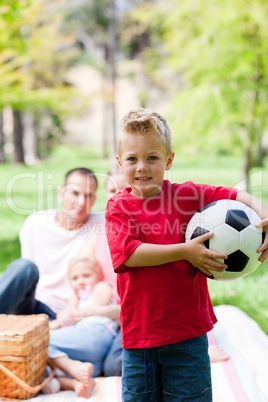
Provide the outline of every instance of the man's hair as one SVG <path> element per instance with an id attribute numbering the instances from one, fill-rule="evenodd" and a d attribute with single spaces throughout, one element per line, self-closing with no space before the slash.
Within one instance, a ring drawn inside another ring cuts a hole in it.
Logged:
<path id="1" fill-rule="evenodd" d="M 120 135 L 118 143 L 118 155 L 121 156 L 122 154 L 122 147 L 124 140 L 125 134 L 140 134 L 145 135 L 149 133 L 154 133 L 159 135 L 159 138 L 164 148 L 167 155 L 171 154 L 171 131 L 169 126 L 165 118 L 156 112 L 149 109 L 139 108 L 130 111 L 122 120 L 120 126 Z"/>
<path id="2" fill-rule="evenodd" d="M 80 168 L 75 168 L 69 171 L 65 174 L 64 182 L 64 186 L 65 185 L 70 177 L 73 173 L 77 173 L 84 176 L 92 177 L 94 180 L 96 184 L 96 189 L 98 186 L 98 182 L 96 177 L 93 171 L 90 169 L 82 167 L 78 167 Z"/>

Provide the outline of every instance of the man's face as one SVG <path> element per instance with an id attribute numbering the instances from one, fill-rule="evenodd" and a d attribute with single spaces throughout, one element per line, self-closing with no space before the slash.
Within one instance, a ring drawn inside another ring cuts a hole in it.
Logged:
<path id="1" fill-rule="evenodd" d="M 96 197 L 96 183 L 94 178 L 81 174 L 75 171 L 67 180 L 64 186 L 60 190 L 60 199 L 62 203 L 62 213 L 66 215 L 69 218 L 73 220 L 75 224 L 84 224 L 87 220 L 91 209 L 95 201 Z"/>

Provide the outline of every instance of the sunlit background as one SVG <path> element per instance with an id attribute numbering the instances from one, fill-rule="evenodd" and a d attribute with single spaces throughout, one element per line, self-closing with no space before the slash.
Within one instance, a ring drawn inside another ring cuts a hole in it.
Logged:
<path id="1" fill-rule="evenodd" d="M 156 109 L 167 116 L 172 127 L 174 147 L 192 156 L 202 154 L 237 155 L 244 159 L 244 172 L 247 178 L 251 167 L 262 166 L 268 144 L 267 122 L 268 32 L 268 3 L 262 0 L 205 0 L 181 1 L 111 0 L 12 0 L 1 2 L 0 11 L 0 102 L 1 112 L 0 161 L 24 162 L 30 164 L 49 155 L 52 148 L 61 142 L 97 145 L 106 158 L 115 151 L 118 123 L 126 111 L 139 105 Z"/>
<path id="2" fill-rule="evenodd" d="M 172 129 L 172 141 L 176 156 L 170 179 L 183 181 L 188 180 L 246 188 L 268 204 L 267 178 L 268 120 L 268 2 L 263 0 L 70 0 L 0 0 L 0 193 L 1 231 L 0 236 L 1 272 L 8 263 L 20 255 L 18 233 L 26 216 L 34 210 L 56 206 L 56 192 L 66 170 L 82 164 L 103 175 L 114 161 L 119 122 L 128 110 L 139 106 L 151 108 L 166 116 Z M 214 304 L 229 303 L 238 305 L 257 319 L 268 334 L 268 303 L 266 295 L 267 281 L 267 269 L 262 267 L 249 277 L 234 284 L 217 284 L 211 291 Z M 104 189 L 100 186 L 96 208 L 103 211 L 106 204 Z"/>

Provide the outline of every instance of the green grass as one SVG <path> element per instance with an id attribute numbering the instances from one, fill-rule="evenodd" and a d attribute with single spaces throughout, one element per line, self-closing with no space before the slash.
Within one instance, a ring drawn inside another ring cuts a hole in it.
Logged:
<path id="1" fill-rule="evenodd" d="M 26 217 L 35 210 L 59 207 L 57 196 L 57 191 L 62 183 L 64 175 L 69 169 L 80 166 L 90 167 L 98 175 L 99 185 L 97 200 L 93 209 L 105 211 L 106 199 L 104 184 L 106 171 L 115 162 L 102 159 L 96 151 L 85 147 L 63 145 L 56 148 L 50 158 L 33 167 L 6 164 L 0 166 L 0 212 L 1 220 L 0 243 L 0 271 L 4 270 L 9 262 L 20 256 L 20 249 L 18 235 L 20 229 Z M 266 295 L 266 290 L 268 286 L 268 262 L 264 262 L 254 273 L 240 281 L 230 282 L 220 282 L 208 280 L 211 297 L 214 305 L 225 304 L 232 304 L 242 309 L 251 317 L 257 321 L 264 331 L 268 334 L 268 299 Z M 241 181 L 241 159 L 228 157 L 201 159 L 184 159 L 177 153 L 172 170 L 165 177 L 174 182 L 182 182 L 190 180 L 200 183 L 206 183 L 214 185 L 237 186 Z M 252 175 L 252 193 L 268 205 L 268 188 L 263 185 L 268 182 L 268 165 L 263 170 L 256 169 Z"/>

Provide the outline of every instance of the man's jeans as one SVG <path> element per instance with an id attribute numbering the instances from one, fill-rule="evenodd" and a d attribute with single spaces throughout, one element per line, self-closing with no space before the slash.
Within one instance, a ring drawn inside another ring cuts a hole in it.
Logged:
<path id="1" fill-rule="evenodd" d="M 107 355 L 106 356 L 103 367 L 104 376 L 121 376 L 122 372 L 122 356 L 121 335 L 121 330 L 120 328 L 114 339 L 111 347 Z"/>
<path id="2" fill-rule="evenodd" d="M 22 315 L 46 313 L 52 319 L 56 319 L 56 314 L 47 306 L 43 303 L 35 299 L 35 291 L 39 278 L 39 272 L 37 267 L 35 264 L 28 260 L 20 258 L 11 263 L 4 272 L 0 279 L 0 314 L 11 314 Z"/>
<path id="3" fill-rule="evenodd" d="M 14 314 L 19 315 L 38 314 L 45 313 L 52 319 L 56 319 L 56 314 L 45 304 L 35 299 L 35 291 L 39 278 L 39 272 L 37 266 L 29 260 L 19 258 L 9 265 L 0 278 L 0 314 Z M 122 359 L 121 332 L 119 331 L 113 342 L 111 347 L 106 356 L 103 369 L 105 376 L 116 376 L 121 375 Z M 72 342 L 77 342 L 74 338 Z"/>

